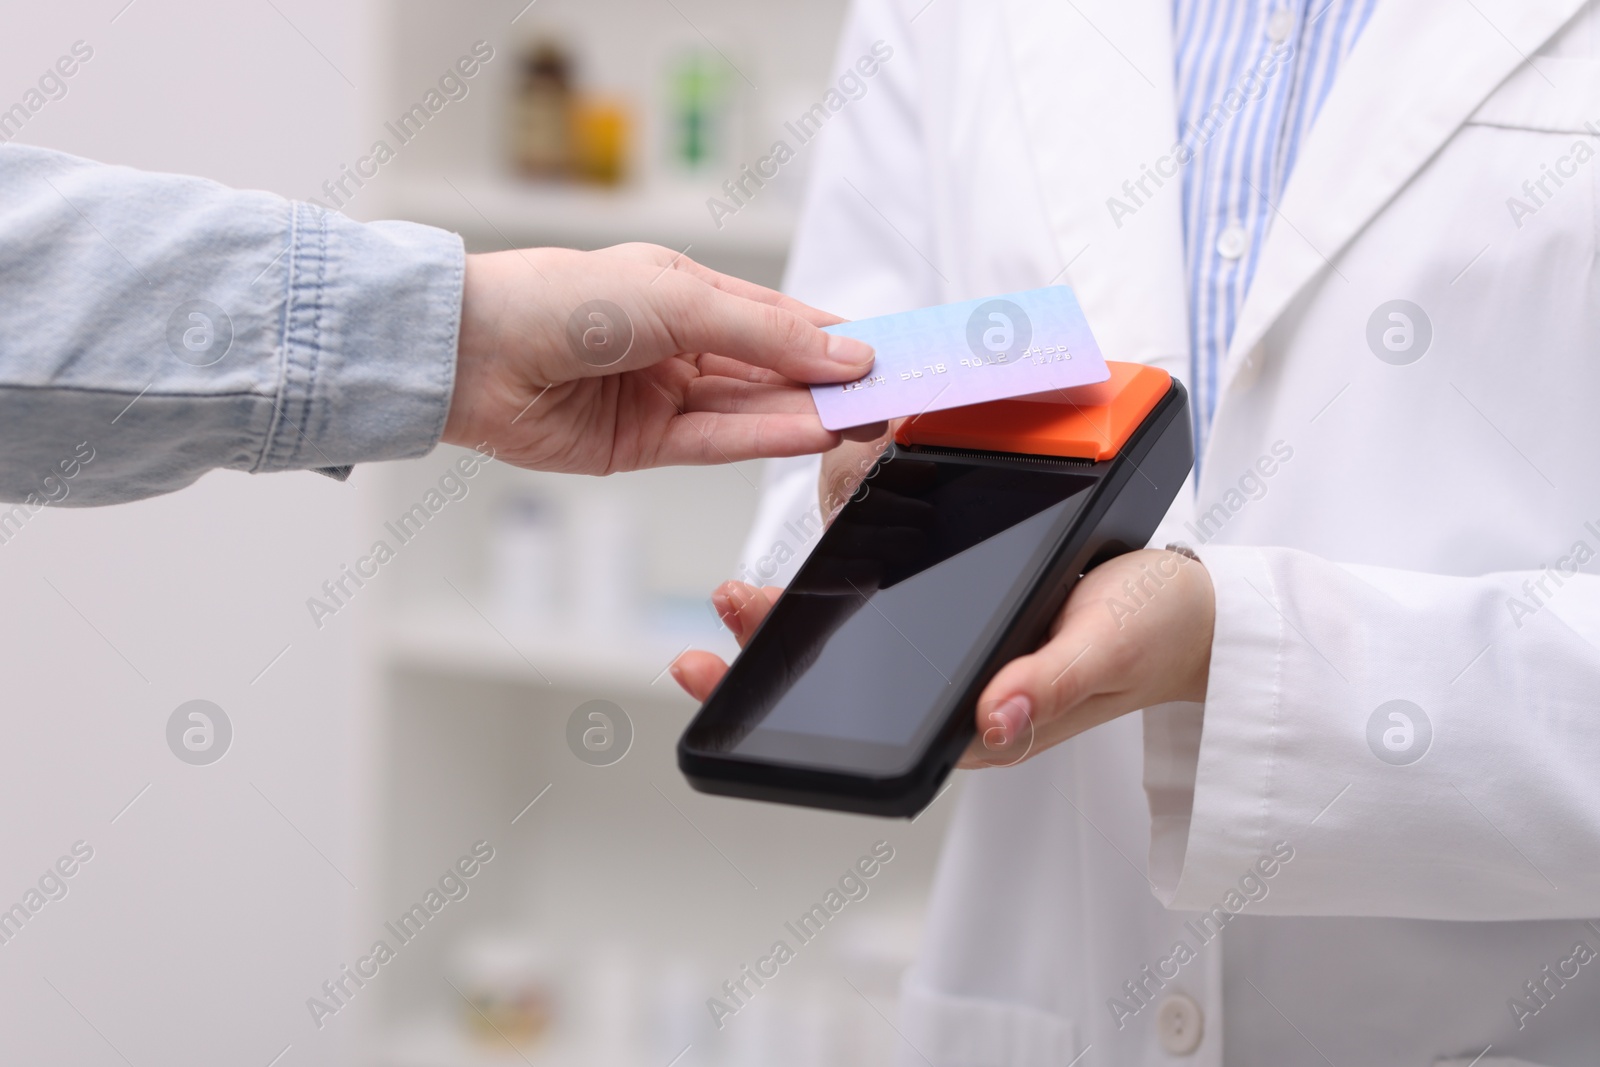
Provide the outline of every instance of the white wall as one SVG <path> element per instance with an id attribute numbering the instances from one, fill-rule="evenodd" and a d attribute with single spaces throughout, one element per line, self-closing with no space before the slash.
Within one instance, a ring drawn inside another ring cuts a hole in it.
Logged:
<path id="1" fill-rule="evenodd" d="M 341 1062 L 339 1029 L 311 1030 L 304 1003 L 339 955 L 335 936 L 358 897 L 332 865 L 359 882 L 365 863 L 355 829 L 357 673 L 352 672 L 359 616 L 314 635 L 304 621 L 304 597 L 348 553 L 363 490 L 304 473 L 253 478 L 229 471 L 174 496 L 111 510 L 44 511 L 0 551 L 0 663 L 6 681 L 0 719 L 0 907 L 14 902 L 76 840 L 89 842 L 95 856 L 70 879 L 68 896 L 43 908 L 0 953 L 0 1063 L 164 1065 L 267 1064 L 288 1045 L 281 1067 Z M 371 73 L 361 5 L 292 0 L 225 4 L 170 0 L 95 0 L 81 4 L 8 4 L 0 48 L 0 98 L 8 107 L 77 39 L 93 47 L 94 56 L 27 126 L 19 140 L 140 167 L 202 174 L 232 184 L 305 196 L 353 147 L 360 97 L 305 38 L 359 86 Z M 236 734 L 225 758 L 205 768 L 182 764 L 166 746 L 165 721 L 178 704 L 196 697 L 217 702 L 232 719 Z M 290 651 L 257 682 L 251 682 L 286 644 Z"/>

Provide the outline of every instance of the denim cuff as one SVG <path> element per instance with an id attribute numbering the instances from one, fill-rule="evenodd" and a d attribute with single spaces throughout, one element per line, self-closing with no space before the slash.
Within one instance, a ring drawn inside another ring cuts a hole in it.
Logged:
<path id="1" fill-rule="evenodd" d="M 465 265 L 464 248 L 457 234 L 407 222 L 359 223 L 309 204 L 294 204 L 289 251 L 277 267 L 285 293 L 277 402 L 256 472 L 314 469 L 341 479 L 355 462 L 418 457 L 432 450 L 442 434 L 453 389 Z"/>

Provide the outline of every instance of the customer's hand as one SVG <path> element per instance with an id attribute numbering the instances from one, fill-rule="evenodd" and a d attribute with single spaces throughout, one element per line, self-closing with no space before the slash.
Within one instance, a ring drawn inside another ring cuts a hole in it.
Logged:
<path id="1" fill-rule="evenodd" d="M 873 350 L 862 342 L 823 333 L 817 327 L 842 321 L 768 289 L 719 274 L 667 249 L 650 245 L 623 245 L 593 253 L 550 248 L 468 256 L 455 386 L 443 440 L 464 445 L 489 444 L 498 459 L 529 468 L 595 474 L 674 464 L 702 464 L 819 452 L 838 445 L 844 436 L 822 428 L 805 384 L 849 381 L 868 372 Z M 849 434 L 852 438 L 877 436 L 882 425 Z"/>
<path id="2" fill-rule="evenodd" d="M 1132 711 L 1171 701 L 1205 699 L 1215 612 L 1213 587 L 1203 564 L 1170 551 L 1143 550 L 1119 556 L 1091 570 L 1076 584 L 1042 648 L 1005 666 L 984 690 L 977 703 L 977 735 L 961 762 L 962 767 L 1011 765 L 1095 726 Z M 782 590 L 728 581 L 713 594 L 713 605 L 742 646 L 767 614 Z M 719 657 L 701 650 L 684 652 L 672 666 L 672 675 L 690 695 L 703 702 L 728 668 Z M 1135 601 L 1128 593 L 1129 584 L 1146 590 Z"/>

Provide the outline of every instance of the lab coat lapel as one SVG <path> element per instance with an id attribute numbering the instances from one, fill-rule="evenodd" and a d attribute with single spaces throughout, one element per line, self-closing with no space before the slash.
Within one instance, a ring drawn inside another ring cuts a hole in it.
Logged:
<path id="1" fill-rule="evenodd" d="M 1114 216 L 1108 198 L 1126 198 L 1124 182 L 1138 182 L 1152 163 L 1170 152 L 1177 137 L 1170 0 L 1073 0 L 1069 2 L 1006 0 L 1001 6 L 1030 143 L 1024 147 L 1035 168 L 1064 271 L 1057 279 L 1072 285 L 1107 358 L 1160 363 L 1187 377 L 1187 337 L 1180 196 L 1176 177 L 1157 190 L 1147 177 L 1146 188 L 1156 192 L 1130 215 Z"/>
<path id="2" fill-rule="evenodd" d="M 1440 149 L 1488 95 L 1581 8 L 1583 0 L 1384 0 L 1340 69 L 1283 191 L 1231 344 L 1224 379 L 1238 373 L 1270 326 L 1309 281 L 1330 267 L 1344 247 Z"/>

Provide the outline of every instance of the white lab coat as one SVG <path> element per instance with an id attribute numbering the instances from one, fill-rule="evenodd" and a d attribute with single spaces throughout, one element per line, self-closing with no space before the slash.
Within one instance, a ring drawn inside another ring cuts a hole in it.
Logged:
<path id="1" fill-rule="evenodd" d="M 1600 958 L 1600 930 L 1581 921 L 1600 914 L 1600 586 L 1592 556 L 1600 553 L 1600 165 L 1586 121 L 1600 121 L 1600 19 L 1577 0 L 1383 0 L 1342 68 L 1284 190 L 1225 365 L 1201 477 L 1154 540 L 1194 545 L 1216 583 L 1217 619 L 1207 701 L 1129 715 L 1014 769 L 971 772 L 940 868 L 924 948 L 905 985 L 905 1062 L 943 1067 L 1171 1064 L 1424 1066 L 1439 1061 L 1568 1065 L 1600 1062 Z M 861 0 L 846 27 L 841 66 L 885 40 L 895 54 L 823 131 L 787 287 L 800 298 L 853 318 L 1065 281 L 1074 287 L 1105 354 L 1188 375 L 1186 290 L 1177 177 L 1116 225 L 1106 201 L 1170 151 L 1176 137 L 1170 0 Z M 774 464 L 746 566 L 788 555 L 784 520 L 814 501 L 815 462 Z M 1414 302 L 1432 327 L 1425 353 L 1415 313 L 1408 341 L 1406 320 L 1377 316 L 1378 357 L 1367 336 L 1375 311 L 1393 299 Z M 1406 719 L 1373 713 L 1395 699 Z"/>

